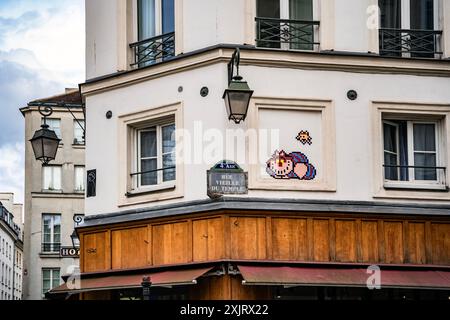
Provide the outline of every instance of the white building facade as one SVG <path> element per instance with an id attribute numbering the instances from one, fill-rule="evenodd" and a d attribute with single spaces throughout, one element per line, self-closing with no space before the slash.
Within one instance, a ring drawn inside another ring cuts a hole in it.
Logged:
<path id="1" fill-rule="evenodd" d="M 365 213 L 362 219 L 394 213 L 407 217 L 416 214 L 425 219 L 448 219 L 450 212 L 449 176 L 448 171 L 450 132 L 450 2 L 440 0 L 406 1 L 370 0 L 166 0 L 86 1 L 86 61 L 87 81 L 80 87 L 86 104 L 87 130 L 86 168 L 91 175 L 85 206 L 86 218 L 83 227 L 86 233 L 85 259 L 96 256 L 97 247 L 89 234 L 104 225 L 105 242 L 114 246 L 113 225 L 169 217 L 180 210 L 187 214 L 209 210 L 272 210 L 273 214 L 284 210 Z M 225 196 L 220 204 L 207 198 L 207 171 L 216 163 L 225 159 L 235 161 L 248 175 L 248 191 L 245 195 Z M 230 121 L 222 96 L 229 84 L 228 65 L 236 48 L 240 49 L 240 73 L 253 91 L 246 119 L 238 124 Z M 85 260 L 84 271 L 113 270 L 116 251 L 107 244 L 105 257 L 113 256 L 111 265 L 106 257 L 102 266 Z M 332 245 L 323 257 L 313 254 L 320 245 L 308 252 L 311 260 L 334 261 L 336 247 Z M 437 234 L 442 235 L 443 252 L 449 248 L 448 224 L 442 224 Z M 275 227 L 266 220 L 263 227 L 257 222 L 256 230 L 261 227 L 269 234 Z M 320 228 L 333 243 L 335 229 Z M 445 254 L 439 264 L 450 265 L 449 256 Z M 385 261 L 402 263 L 410 259 L 402 257 Z M 169 256 L 164 262 L 183 261 Z M 390 243 L 392 234 L 386 231 L 386 243 Z M 264 240 L 268 249 L 276 240 Z M 196 261 L 195 253 L 185 261 Z M 258 251 L 253 257 L 266 256 Z"/>
<path id="2" fill-rule="evenodd" d="M 22 268 L 23 262 L 23 240 L 22 205 L 14 203 L 14 195 L 11 193 L 0 193 L 0 255 L 1 275 L 0 300 L 22 300 L 22 280 L 23 272 Z"/>

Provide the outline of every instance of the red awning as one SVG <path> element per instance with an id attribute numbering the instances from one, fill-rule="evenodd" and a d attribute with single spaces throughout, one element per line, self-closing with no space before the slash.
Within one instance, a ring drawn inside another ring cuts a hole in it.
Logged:
<path id="1" fill-rule="evenodd" d="M 332 286 L 355 287 L 367 287 L 367 281 L 371 275 L 365 268 L 332 268 L 292 267 L 262 266 L 245 266 L 239 265 L 238 267 L 244 280 L 242 284 L 249 285 L 272 285 L 295 286 Z M 424 270 L 401 270 L 381 269 L 381 288 L 450 289 L 450 271 Z"/>
<path id="2" fill-rule="evenodd" d="M 70 277 L 64 285 L 51 289 L 50 294 L 70 293 L 78 293 L 92 291 L 111 290 L 115 289 L 136 288 L 140 288 L 144 276 L 149 276 L 151 279 L 152 287 L 168 287 L 180 285 L 186 285 L 197 284 L 196 280 L 212 269 L 212 267 L 207 268 L 180 270 L 176 270 L 152 273 L 145 273 L 122 275 L 115 275 L 99 277 L 91 277 L 87 278 L 82 275 L 80 280 L 70 281 Z"/>

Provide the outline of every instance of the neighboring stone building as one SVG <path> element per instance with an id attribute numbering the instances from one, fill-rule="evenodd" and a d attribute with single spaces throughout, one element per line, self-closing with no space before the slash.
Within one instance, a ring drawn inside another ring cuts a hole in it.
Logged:
<path id="1" fill-rule="evenodd" d="M 11 193 L 0 193 L 0 266 L 1 264 L 0 275 L 1 280 L 0 289 L 0 300 L 22 300 L 23 258 L 23 235 L 22 208 L 22 204 L 18 204 L 14 203 L 14 195 Z"/>
<path id="2" fill-rule="evenodd" d="M 64 94 L 30 102 L 27 107 L 20 109 L 25 119 L 25 226 L 24 289 L 24 299 L 42 299 L 45 292 L 62 282 L 61 276 L 72 271 L 78 264 L 78 259 L 60 257 L 60 247 L 72 247 L 71 235 L 74 230 L 74 216 L 84 214 L 84 144 L 83 131 L 72 116 L 71 112 L 83 123 L 83 117 L 81 98 L 77 89 L 67 89 Z M 41 162 L 36 161 L 29 140 L 42 124 L 43 118 L 38 111 L 39 105 L 48 105 L 53 107 L 53 113 L 47 120 L 47 124 L 62 140 L 58 150 L 56 159 L 49 166 L 43 166 Z"/>

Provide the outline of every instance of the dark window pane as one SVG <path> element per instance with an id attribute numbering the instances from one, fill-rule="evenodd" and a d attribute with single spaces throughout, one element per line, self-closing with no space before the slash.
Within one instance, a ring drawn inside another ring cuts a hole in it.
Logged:
<path id="1" fill-rule="evenodd" d="M 163 151 L 161 152 L 166 153 L 173 152 L 175 147 L 175 125 L 170 125 L 162 128 L 162 137 Z"/>
<path id="2" fill-rule="evenodd" d="M 175 155 L 176 154 L 172 153 L 163 156 L 163 167 L 166 168 L 170 167 L 175 166 Z M 175 168 L 171 169 L 167 169 L 163 171 L 163 181 L 170 181 L 175 180 Z"/>
<path id="3" fill-rule="evenodd" d="M 257 0 L 257 16 L 259 17 L 276 18 L 280 18 L 280 1 L 278 0 Z"/>
<path id="4" fill-rule="evenodd" d="M 401 0 L 380 0 L 379 3 L 380 8 L 380 12 L 381 28 L 388 28 L 401 29 Z"/>
<path id="5" fill-rule="evenodd" d="M 140 133 L 141 135 L 141 157 L 145 158 L 150 157 L 156 157 L 157 155 L 157 148 L 156 131 L 144 131 Z"/>
<path id="6" fill-rule="evenodd" d="M 398 172 L 400 170 L 396 167 L 388 167 L 392 165 L 395 166 L 397 165 L 397 156 L 386 152 L 384 153 L 385 171 L 385 179 L 390 180 L 398 180 Z"/>
<path id="7" fill-rule="evenodd" d="M 384 138 L 384 149 L 388 151 L 390 151 L 394 153 L 397 153 L 397 127 L 386 123 L 383 124 Z"/>
<path id="8" fill-rule="evenodd" d="M 156 185 L 157 183 L 157 171 L 146 173 L 141 174 L 141 185 L 145 186 L 150 185 Z M 151 171 L 152 170 L 156 170 L 157 168 L 157 160 L 155 159 L 149 159 L 147 160 L 141 160 L 141 172 Z"/>
<path id="9" fill-rule="evenodd" d="M 436 151 L 435 126 L 434 124 L 414 124 L 413 128 L 414 140 L 414 151 Z"/>
<path id="10" fill-rule="evenodd" d="M 308 50 L 313 50 L 314 34 L 314 26 L 311 24 L 305 24 L 291 22 L 290 33 L 292 41 L 291 45 L 291 49 Z M 313 21 L 313 5 L 312 0 L 289 0 L 289 19 L 294 20 L 298 20 Z"/>
<path id="11" fill-rule="evenodd" d="M 415 166 L 434 167 L 436 167 L 436 154 L 416 153 L 414 155 L 414 162 Z M 437 180 L 437 170 L 435 169 L 426 169 L 416 168 L 415 171 L 415 180 Z"/>
<path id="12" fill-rule="evenodd" d="M 410 0 L 410 29 L 430 30 L 434 30 L 434 0 Z"/>
<path id="13" fill-rule="evenodd" d="M 174 32 L 174 0 L 162 0 L 162 32 L 163 34 L 167 33 Z"/>

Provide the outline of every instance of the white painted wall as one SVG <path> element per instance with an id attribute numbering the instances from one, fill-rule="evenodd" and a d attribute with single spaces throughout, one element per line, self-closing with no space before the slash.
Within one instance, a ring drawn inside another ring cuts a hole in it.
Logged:
<path id="1" fill-rule="evenodd" d="M 337 150 L 336 158 L 337 176 L 337 192 L 281 191 L 277 190 L 265 191 L 250 190 L 248 196 L 308 199 L 359 200 L 374 201 L 372 161 L 371 118 L 370 113 L 371 101 L 388 101 L 426 103 L 450 103 L 450 79 L 444 78 L 405 75 L 371 74 L 247 66 L 241 66 L 241 73 L 255 92 L 253 96 L 306 99 L 331 99 L 335 107 L 336 129 L 335 135 Z M 247 128 L 248 120 L 239 126 L 227 120 L 222 96 L 226 83 L 226 64 L 216 64 L 124 87 L 87 97 L 88 141 L 86 153 L 87 169 L 97 169 L 97 196 L 86 200 L 86 215 L 98 214 L 146 206 L 159 205 L 176 201 L 186 201 L 206 198 L 206 171 L 214 163 L 204 163 L 200 165 L 184 165 L 185 195 L 183 199 L 171 200 L 118 208 L 118 177 L 115 173 L 119 173 L 117 131 L 118 116 L 161 106 L 179 101 L 183 102 L 184 127 L 192 133 L 194 129 L 194 121 L 201 121 L 203 128 L 214 128 L 224 133 L 227 128 Z M 358 91 L 358 99 L 354 101 L 347 100 L 346 93 L 351 89 Z M 211 93 L 205 98 L 200 97 L 199 91 L 202 86 L 207 86 Z M 110 109 L 113 113 L 113 118 L 107 121 L 105 114 Z M 184 86 L 182 94 L 177 91 L 178 86 Z M 244 169 L 248 169 L 248 164 L 242 163 Z M 245 146 L 238 151 L 245 153 Z"/>
<path id="2" fill-rule="evenodd" d="M 14 238 L 11 230 L 7 230 L 8 226 L 7 228 L 5 221 L 0 221 L 0 280 L 0 300 L 13 300 L 14 296 L 13 278 L 14 272 L 14 253 L 15 247 L 14 242 Z"/>
<path id="3" fill-rule="evenodd" d="M 89 0 L 85 1 L 86 19 L 86 78 L 89 79 L 99 76 L 116 72 L 118 63 L 117 61 L 118 57 L 117 43 L 118 39 L 117 28 L 117 0 Z"/>

